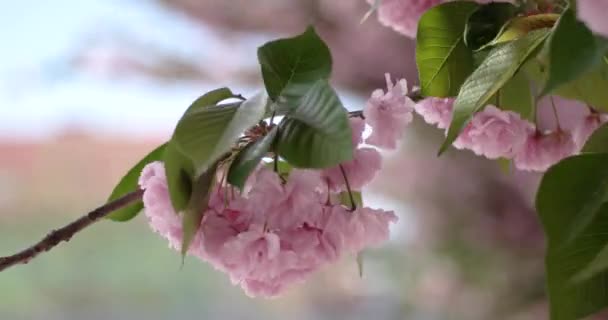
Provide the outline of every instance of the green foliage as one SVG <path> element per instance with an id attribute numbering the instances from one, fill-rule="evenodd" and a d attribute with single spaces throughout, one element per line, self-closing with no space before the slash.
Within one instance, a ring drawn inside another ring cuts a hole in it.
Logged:
<path id="1" fill-rule="evenodd" d="M 220 88 L 208 92 L 193 102 L 189 108 L 185 112 L 177 126 L 172 138 L 167 144 L 163 157 L 167 179 L 169 193 L 173 208 L 178 212 L 184 210 L 191 199 L 194 183 L 198 179 L 196 162 L 192 160 L 193 156 L 188 154 L 188 146 L 192 146 L 196 151 L 197 147 L 186 143 L 185 148 L 179 146 L 179 140 L 184 140 L 190 135 L 201 134 L 205 129 L 216 134 L 212 137 L 217 137 L 218 133 L 212 130 L 221 131 L 225 129 L 220 126 L 215 126 L 198 131 L 200 127 L 210 123 L 216 123 L 217 117 L 205 117 L 205 115 L 211 115 L 231 113 L 233 116 L 240 103 L 223 106 L 218 106 L 218 103 L 229 98 L 237 97 L 229 88 Z M 195 124 L 193 119 L 197 119 L 201 122 Z M 208 161 L 215 155 L 209 154 Z M 199 168 L 207 164 L 199 163 Z M 193 130 L 189 132 L 183 132 L 188 129 Z M 228 119 L 227 124 L 233 119 Z M 180 133 L 178 137 L 178 129 L 180 129 Z M 212 159 L 211 163 L 217 159 Z M 227 108 L 225 111 L 221 108 Z"/>
<path id="2" fill-rule="evenodd" d="M 195 169 L 195 177 L 206 171 L 210 165 L 231 149 L 234 144 L 244 131 L 258 123 L 264 116 L 267 100 L 266 94 L 259 94 L 241 103 L 234 103 L 210 106 L 186 113 L 178 123 L 172 139 L 179 151 L 191 160 Z"/>
<path id="3" fill-rule="evenodd" d="M 269 42 L 260 47 L 257 53 L 265 86 L 269 96 L 274 102 L 278 101 L 280 96 L 301 95 L 303 91 L 307 91 L 310 84 L 320 79 L 328 79 L 331 73 L 332 63 L 331 55 L 328 47 L 319 37 L 313 28 L 309 27 L 304 33 L 292 38 L 281 39 Z"/>
<path id="4" fill-rule="evenodd" d="M 126 175 L 122 177 L 118 184 L 115 187 L 108 199 L 108 201 L 112 201 L 138 189 L 138 179 L 143 168 L 148 164 L 152 162 L 161 160 L 166 144 L 162 144 L 147 155 L 128 171 Z M 143 208 L 143 203 L 139 201 L 127 206 L 116 210 L 107 217 L 110 219 L 116 221 L 127 221 L 135 217 Z"/>
<path id="5" fill-rule="evenodd" d="M 283 119 L 279 126 L 279 135 L 277 143 L 278 154 L 294 166 L 305 168 L 321 168 L 330 167 L 352 159 L 352 150 L 351 131 L 346 110 L 342 105 L 337 95 L 326 80 L 319 80 L 309 87 L 306 93 L 297 97 L 289 97 L 287 104 L 293 107 L 292 111 Z"/>
<path id="6" fill-rule="evenodd" d="M 248 177 L 255 169 L 263 158 L 271 148 L 276 140 L 277 131 L 277 127 L 275 127 L 263 137 L 249 144 L 241 151 L 239 153 L 233 161 L 229 169 L 227 177 L 227 181 L 234 186 L 235 186 L 242 190 Z"/>
<path id="7" fill-rule="evenodd" d="M 497 92 L 498 100 L 498 107 L 503 110 L 507 110 L 516 112 L 521 115 L 522 118 L 532 121 L 534 114 L 534 98 L 532 94 L 529 81 L 523 71 L 518 71 L 510 80 L 506 82 L 502 88 Z"/>
<path id="8" fill-rule="evenodd" d="M 548 250 L 546 258 L 547 284 L 550 298 L 551 320 L 572 320 L 584 317 L 600 310 L 608 305 L 608 293 L 605 289 L 608 284 L 608 271 L 605 267 L 605 259 L 601 259 L 608 241 L 608 207 L 606 203 L 608 192 L 608 154 L 600 153 L 591 153 L 568 158 L 549 169 L 542 179 L 536 199 L 536 206 L 548 240 Z"/>
<path id="9" fill-rule="evenodd" d="M 608 63 L 604 62 L 597 67 L 592 69 L 576 79 L 560 86 L 551 93 L 570 99 L 578 100 L 603 111 L 608 111 L 608 90 L 604 89 L 608 87 Z M 534 63 L 530 63 L 525 67 L 525 71 L 534 82 L 542 86 L 546 82 L 547 74 L 547 69 L 541 59 L 537 59 Z"/>
<path id="10" fill-rule="evenodd" d="M 586 142 L 582 151 L 584 153 L 608 153 L 608 124 L 604 124 L 594 132 L 590 138 Z"/>
<path id="11" fill-rule="evenodd" d="M 192 195 L 189 200 L 187 207 L 184 211 L 182 217 L 182 246 L 181 248 L 182 258 L 184 258 L 192 241 L 194 238 L 200 226 L 204 212 L 207 210 L 211 190 L 214 183 L 217 165 L 215 164 L 204 173 L 199 176 L 193 185 L 192 191 Z"/>
<path id="12" fill-rule="evenodd" d="M 493 49 L 482 63 L 471 75 L 462 86 L 454 104 L 454 109 L 452 121 L 445 140 L 439 151 L 440 154 L 447 149 L 470 120 L 475 113 L 485 106 L 488 101 L 513 77 L 524 63 L 546 38 L 549 33 L 545 30 L 537 30 L 531 32 L 522 38 L 508 43 Z"/>
<path id="13" fill-rule="evenodd" d="M 237 98 L 238 96 L 233 93 L 229 88 L 223 87 L 216 89 L 212 90 L 206 93 L 194 101 L 185 112 L 185 114 L 189 113 L 198 109 L 213 106 L 224 100 L 231 98 Z"/>
<path id="14" fill-rule="evenodd" d="M 518 8 L 510 3 L 493 2 L 489 4 L 478 7 L 468 18 L 464 32 L 464 40 L 466 45 L 473 50 L 476 50 L 487 44 L 496 38 L 496 37 L 506 23 L 518 13 Z"/>
<path id="15" fill-rule="evenodd" d="M 513 41 L 521 38 L 533 31 L 552 27 L 558 19 L 559 15 L 551 13 L 539 14 L 527 16 L 520 16 L 514 18 L 504 25 L 496 38 L 485 46 L 481 48 L 488 46 L 493 46 Z"/>
<path id="16" fill-rule="evenodd" d="M 169 194 L 172 205 L 175 211 L 179 212 L 185 208 L 190 199 L 193 187 L 194 167 L 191 161 L 182 153 L 178 150 L 173 141 L 170 141 L 167 145 L 164 152 L 163 159 Z"/>
<path id="17" fill-rule="evenodd" d="M 583 23 L 578 21 L 576 17 L 576 13 L 572 10 L 567 10 L 559 19 L 554 31 L 548 41 L 548 74 L 542 94 L 547 94 L 562 85 L 576 79 L 601 62 L 606 50 L 605 41 L 596 38 L 593 34 Z"/>
<path id="18" fill-rule="evenodd" d="M 474 69 L 474 63 L 472 51 L 465 44 L 463 35 L 468 18 L 479 6 L 473 2 L 461 1 L 456 1 L 438 5 L 426 11 L 419 21 L 416 42 L 416 60 L 421 86 L 421 92 L 423 96 L 447 97 L 456 96 L 461 85 Z"/>

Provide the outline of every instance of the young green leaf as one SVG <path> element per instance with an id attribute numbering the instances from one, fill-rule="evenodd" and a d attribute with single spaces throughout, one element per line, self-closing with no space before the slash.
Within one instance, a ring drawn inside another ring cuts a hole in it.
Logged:
<path id="1" fill-rule="evenodd" d="M 293 166 L 307 168 L 324 168 L 333 166 L 345 161 L 352 159 L 352 149 L 351 132 L 348 120 L 348 114 L 334 91 L 326 80 L 319 80 L 311 86 L 305 94 L 299 97 L 290 98 L 286 104 L 293 106 L 293 110 L 282 121 L 279 126 L 277 149 L 279 155 L 285 159 Z"/>
<path id="2" fill-rule="evenodd" d="M 347 207 L 351 207 L 351 203 L 350 196 L 348 192 L 349 191 L 344 191 L 340 193 L 339 192 L 338 196 L 340 204 Z M 352 191 L 352 195 L 354 200 L 357 207 L 361 207 L 363 206 L 363 202 L 362 193 L 359 191 Z"/>
<path id="3" fill-rule="evenodd" d="M 518 8 L 510 3 L 493 2 L 486 5 L 480 6 L 471 14 L 467 21 L 464 32 L 464 43 L 472 50 L 476 50 L 493 40 L 498 34 L 503 26 L 518 13 Z"/>
<path id="4" fill-rule="evenodd" d="M 569 99 L 578 100 L 603 111 L 608 111 L 608 90 L 605 89 L 608 87 L 608 65 L 605 61 L 596 67 L 574 80 L 562 85 L 555 89 L 552 93 Z M 541 86 L 546 82 L 547 74 L 547 68 L 543 67 L 542 61 L 530 61 L 535 63 L 530 63 L 525 66 L 525 71 L 533 81 Z"/>
<path id="5" fill-rule="evenodd" d="M 582 153 L 608 153 L 608 124 L 604 124 L 594 132 L 585 144 L 582 150 Z"/>
<path id="6" fill-rule="evenodd" d="M 498 107 L 503 110 L 507 110 L 516 112 L 524 119 L 533 121 L 534 111 L 534 98 L 532 94 L 529 81 L 524 72 L 520 70 L 501 88 L 497 94 L 499 99 L 498 103 Z"/>
<path id="7" fill-rule="evenodd" d="M 212 165 L 208 170 L 199 176 L 193 186 L 191 196 L 186 209 L 184 210 L 182 218 L 182 246 L 181 250 L 182 256 L 184 258 L 200 226 L 204 212 L 208 209 L 209 198 L 215 179 L 217 165 Z"/>
<path id="8" fill-rule="evenodd" d="M 260 93 L 242 103 L 234 103 L 223 105 L 217 105 L 195 110 L 184 115 L 177 125 L 172 139 L 179 151 L 191 160 L 195 169 L 194 178 L 207 170 L 211 164 L 232 148 L 235 143 L 245 130 L 255 125 L 263 118 L 267 103 L 267 97 L 264 93 Z"/>
<path id="9" fill-rule="evenodd" d="M 549 292 L 551 315 L 551 320 L 573 320 L 585 317 L 608 306 L 608 293 L 605 289 L 608 284 L 608 272 L 604 269 L 598 270 L 592 275 L 579 276 L 603 249 L 608 243 L 608 205 L 606 201 L 608 194 L 608 154 L 586 154 L 570 157 L 551 167 L 543 177 L 536 198 L 536 205 L 548 242 L 548 249 L 546 258 L 547 278 L 547 285 Z"/>
<path id="10" fill-rule="evenodd" d="M 112 201 L 138 189 L 138 179 L 143 168 L 148 164 L 152 162 L 161 160 L 166 144 L 162 144 L 147 155 L 128 171 L 126 175 L 122 177 L 118 184 L 116 185 L 108 199 L 108 201 Z M 135 217 L 143 208 L 143 203 L 139 201 L 120 209 L 115 210 L 114 212 L 107 216 L 110 219 L 116 221 L 127 221 Z"/>
<path id="11" fill-rule="evenodd" d="M 176 148 L 174 140 L 167 143 L 163 157 L 163 161 L 165 166 L 165 171 L 170 199 L 173 207 L 176 212 L 179 212 L 186 208 L 191 196 L 193 185 L 194 167 L 190 159 L 189 159 Z"/>
<path id="12" fill-rule="evenodd" d="M 188 108 L 185 113 L 189 113 L 198 109 L 216 105 L 217 104 L 226 99 L 239 97 L 232 92 L 229 88 L 223 87 L 221 88 L 215 89 L 208 92 L 203 95 L 195 100 Z"/>
<path id="13" fill-rule="evenodd" d="M 601 62 L 606 50 L 605 42 L 597 39 L 589 29 L 581 22 L 577 20 L 576 13 L 572 10 L 566 10 L 559 19 L 555 28 L 547 43 L 548 47 L 548 77 L 541 95 L 547 94 L 560 86 L 577 78 Z"/>
<path id="14" fill-rule="evenodd" d="M 275 127 L 263 137 L 247 145 L 236 157 L 233 161 L 229 169 L 227 176 L 227 181 L 232 185 L 237 187 L 242 190 L 248 177 L 260 163 L 263 157 L 268 153 L 276 139 L 277 131 L 277 127 Z"/>
<path id="15" fill-rule="evenodd" d="M 332 66 L 332 58 L 328 47 L 311 26 L 305 32 L 295 37 L 276 40 L 267 43 L 259 48 L 257 53 L 265 86 L 269 96 L 273 101 L 277 101 L 279 96 L 296 94 L 299 92 L 305 91 L 308 86 L 319 79 L 328 79 L 330 75 Z"/>
<path id="16" fill-rule="evenodd" d="M 447 97 L 456 96 L 461 85 L 474 69 L 472 51 L 465 45 L 463 34 L 467 20 L 470 16 L 479 6 L 472 2 L 450 2 L 436 6 L 426 11 L 420 19 L 418 25 L 416 41 L 416 60 L 421 86 L 421 92 L 423 96 Z"/>
<path id="17" fill-rule="evenodd" d="M 483 62 L 471 75 L 462 86 L 454 104 L 454 110 L 452 120 L 446 138 L 439 151 L 439 154 L 443 153 L 453 142 L 475 113 L 485 106 L 488 101 L 513 77 L 522 65 L 539 46 L 545 39 L 548 34 L 547 30 L 538 30 L 530 33 L 524 37 L 499 47 L 491 51 Z"/>
<path id="18" fill-rule="evenodd" d="M 516 40 L 521 38 L 533 31 L 553 27 L 555 23 L 559 18 L 559 14 L 548 13 L 544 14 L 540 14 L 516 17 L 505 24 L 495 39 L 481 48 L 493 46 L 504 43 Z"/>

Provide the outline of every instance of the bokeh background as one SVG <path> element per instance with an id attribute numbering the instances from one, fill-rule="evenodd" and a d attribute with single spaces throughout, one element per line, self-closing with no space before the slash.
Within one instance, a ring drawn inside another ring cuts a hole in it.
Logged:
<path id="1" fill-rule="evenodd" d="M 374 16 L 360 24 L 369 6 L 364 0 L 129 0 L 23 0 L 0 2 L 0 255 L 11 254 L 104 202 L 114 184 L 129 167 L 149 151 L 167 139 L 175 123 L 192 100 L 213 87 L 228 86 L 247 96 L 262 87 L 256 57 L 256 47 L 268 40 L 301 32 L 311 22 L 330 45 L 334 59 L 333 81 L 349 109 L 361 109 L 372 89 L 383 87 L 385 71 L 416 84 L 413 41 L 379 25 Z M 500 164 L 474 157 L 470 153 L 451 151 L 439 159 L 435 155 L 443 133 L 415 119 L 399 151 L 386 154 L 383 171 L 363 195 L 368 205 L 396 210 L 401 220 L 393 229 L 392 238 L 383 248 L 364 252 L 364 277 L 359 277 L 355 257 L 348 257 L 275 300 L 249 299 L 223 275 L 196 259 L 188 259 L 182 268 L 179 254 L 168 249 L 166 242 L 150 231 L 143 215 L 125 224 L 102 221 L 27 265 L 15 267 L 0 273 L 0 319 L 12 320 L 107 319 L 312 319 L 517 320 L 546 318 L 543 278 L 543 238 L 532 204 L 538 176 L 502 169 Z"/>

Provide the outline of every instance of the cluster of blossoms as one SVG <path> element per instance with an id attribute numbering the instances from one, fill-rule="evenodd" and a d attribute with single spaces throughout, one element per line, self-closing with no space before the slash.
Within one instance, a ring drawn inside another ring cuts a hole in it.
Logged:
<path id="1" fill-rule="evenodd" d="M 377 9 L 379 22 L 385 26 L 391 28 L 397 32 L 411 38 L 416 37 L 418 21 L 424 13 L 427 10 L 439 4 L 451 1 L 449 0 L 382 0 L 378 8 Z M 492 2 L 492 0 L 475 0 L 476 3 L 485 4 Z M 515 2 L 512 0 L 494 0 L 494 2 Z M 373 4 L 376 0 L 367 0 L 368 3 Z M 590 2 L 595 0 L 587 0 Z"/>
<path id="2" fill-rule="evenodd" d="M 416 37 L 417 27 L 418 21 L 425 11 L 439 4 L 451 1 L 449 0 L 382 0 L 377 10 L 379 22 L 385 26 L 389 27 L 399 33 L 411 38 Z M 608 21 L 605 17 L 605 13 L 608 8 L 608 2 L 601 0 L 577 0 L 577 8 L 578 18 L 582 21 L 594 32 L 608 38 Z M 505 2 L 516 3 L 516 0 L 471 0 L 481 4 L 486 4 L 492 2 Z M 377 0 L 366 0 L 371 4 Z"/>
<path id="3" fill-rule="evenodd" d="M 360 189 L 374 178 L 381 165 L 381 154 L 372 146 L 394 149 L 407 123 L 411 121 L 414 104 L 407 96 L 407 86 L 404 79 L 393 85 L 388 77 L 389 87 L 387 92 L 376 90 L 364 111 L 365 119 L 354 117 L 350 119 L 353 144 L 353 159 L 338 166 L 321 170 L 293 169 L 286 180 L 272 170 L 262 165 L 249 177 L 244 193 L 235 193 L 231 186 L 219 183 L 211 193 L 208 208 L 204 213 L 199 229 L 187 253 L 206 261 L 219 270 L 228 274 L 232 282 L 241 286 L 249 296 L 275 297 L 291 284 L 303 281 L 317 270 L 347 254 L 355 254 L 368 247 L 378 246 L 389 238 L 389 225 L 398 219 L 393 212 L 365 207 L 343 206 L 337 198 L 342 192 Z M 171 247 L 178 250 L 182 243 L 182 227 L 181 218 L 171 206 L 163 162 L 154 162 L 146 166 L 141 173 L 139 183 L 144 192 L 143 199 L 146 215 L 153 230 L 168 239 Z M 372 134 L 364 140 L 363 134 L 366 124 L 372 128 Z"/>
<path id="4" fill-rule="evenodd" d="M 493 159 L 503 158 L 512 159 L 516 168 L 529 171 L 545 171 L 549 167 L 564 158 L 580 151 L 586 141 L 599 126 L 608 120 L 605 115 L 592 111 L 579 122 L 571 132 L 566 131 L 558 126 L 554 131 L 540 131 L 533 123 L 521 118 L 519 114 L 511 111 L 503 111 L 492 105 L 487 105 L 483 111 L 477 112 L 452 145 L 458 149 L 468 149 L 478 155 Z M 454 99 L 429 97 L 417 102 L 415 109 L 424 119 L 427 123 L 435 125 L 442 129 L 447 129 L 450 122 Z"/>

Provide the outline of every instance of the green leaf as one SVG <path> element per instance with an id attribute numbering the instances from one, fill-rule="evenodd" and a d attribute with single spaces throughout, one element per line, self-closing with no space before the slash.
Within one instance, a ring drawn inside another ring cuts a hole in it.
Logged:
<path id="1" fill-rule="evenodd" d="M 263 137 L 247 145 L 236 157 L 231 164 L 228 172 L 227 179 L 228 182 L 242 190 L 248 177 L 258 165 L 271 148 L 275 140 L 277 133 L 277 127 L 275 127 Z"/>
<path id="2" fill-rule="evenodd" d="M 288 162 L 282 160 L 278 160 L 276 167 L 278 174 L 282 177 L 286 179 L 288 178 L 293 168 Z M 269 162 L 265 163 L 265 165 L 268 169 L 275 170 L 275 166 L 274 161 Z"/>
<path id="3" fill-rule="evenodd" d="M 513 77 L 522 65 L 539 46 L 545 39 L 548 33 L 546 30 L 538 30 L 530 33 L 524 37 L 501 46 L 491 51 L 482 63 L 465 82 L 460 89 L 460 92 L 454 103 L 454 111 L 451 124 L 448 131 L 446 139 L 440 149 L 439 154 L 443 152 L 448 148 L 475 113 L 485 106 L 488 101 Z"/>
<path id="4" fill-rule="evenodd" d="M 551 28 L 559 18 L 558 14 L 549 13 L 545 14 L 539 14 L 527 16 L 522 16 L 514 18 L 504 25 L 499 34 L 494 40 L 483 47 L 493 46 L 522 38 L 533 31 L 546 28 Z"/>
<path id="5" fill-rule="evenodd" d="M 456 96 L 461 85 L 474 69 L 473 52 L 465 45 L 463 35 L 467 19 L 479 6 L 472 2 L 457 1 L 438 5 L 425 12 L 419 21 L 416 40 L 416 60 L 421 86 L 421 94 L 425 96 L 446 97 Z"/>
<path id="6" fill-rule="evenodd" d="M 592 68 L 600 63 L 605 52 L 606 47 L 603 41 L 598 41 L 591 31 L 581 22 L 577 20 L 576 13 L 572 10 L 568 10 L 563 13 L 547 43 L 549 63 L 548 70 L 548 77 L 541 95 L 547 94 L 562 85 L 576 79 Z"/>
<path id="7" fill-rule="evenodd" d="M 518 8 L 510 3 L 504 3 L 494 2 L 479 7 L 468 18 L 464 32 L 464 40 L 466 45 L 473 50 L 476 50 L 493 40 L 498 34 L 503 26 L 513 17 L 517 14 Z"/>
<path id="8" fill-rule="evenodd" d="M 259 48 L 257 53 L 265 86 L 269 96 L 273 101 L 277 101 L 278 97 L 284 95 L 288 96 L 292 94 L 292 90 L 297 92 L 305 91 L 308 86 L 319 79 L 328 79 L 330 75 L 332 66 L 332 58 L 328 47 L 311 26 L 304 33 L 292 38 L 281 39 L 269 42 Z"/>
<path id="9" fill-rule="evenodd" d="M 324 168 L 333 166 L 345 161 L 352 159 L 352 147 L 351 131 L 348 119 L 348 114 L 334 91 L 326 80 L 319 80 L 309 88 L 305 94 L 299 97 L 290 99 L 287 103 L 295 108 L 282 121 L 279 126 L 277 149 L 278 153 L 292 165 L 296 167 L 309 168 Z"/>
<path id="10" fill-rule="evenodd" d="M 229 88 L 223 87 L 221 88 L 215 89 L 208 92 L 203 95 L 195 100 L 188 108 L 185 113 L 189 113 L 196 110 L 200 108 L 206 108 L 204 107 L 214 106 L 222 101 L 230 98 L 234 98 L 239 97 L 233 93 Z"/>
<path id="11" fill-rule="evenodd" d="M 604 111 L 608 111 L 608 90 L 605 89 L 608 87 L 608 64 L 605 62 L 587 72 L 583 75 L 574 80 L 562 85 L 553 91 L 554 94 L 570 99 L 581 101 L 593 107 Z M 534 82 L 542 86 L 545 83 L 547 75 L 547 68 L 544 67 L 541 61 L 535 61 L 526 65 L 525 69 L 527 73 Z"/>
<path id="12" fill-rule="evenodd" d="M 534 116 L 534 98 L 532 94 L 529 80 L 523 71 L 518 71 L 499 91 L 499 98 L 498 107 L 503 110 L 513 111 L 521 115 L 522 118 L 532 121 Z"/>
<path id="13" fill-rule="evenodd" d="M 604 124 L 594 132 L 585 144 L 582 150 L 583 153 L 608 153 L 608 124 Z"/>
<path id="14" fill-rule="evenodd" d="M 177 125 L 172 139 L 178 149 L 192 161 L 195 169 L 194 178 L 206 171 L 210 165 L 227 152 L 231 150 L 234 144 L 245 130 L 255 125 L 263 118 L 267 103 L 267 97 L 263 92 L 242 103 L 235 103 L 211 106 L 195 110 L 184 115 Z"/>
<path id="15" fill-rule="evenodd" d="M 152 162 L 161 160 L 166 144 L 162 144 L 147 155 L 128 171 L 126 175 L 122 177 L 118 184 L 114 188 L 108 199 L 109 202 L 139 189 L 138 180 L 142 170 L 146 165 Z M 127 221 L 135 217 L 143 208 L 143 204 L 140 200 L 130 205 L 116 210 L 106 217 L 115 221 Z"/>
<path id="16" fill-rule="evenodd" d="M 177 148 L 174 141 L 170 141 L 166 146 L 163 158 L 167 180 L 169 194 L 172 205 L 176 212 L 181 211 L 186 208 L 191 196 L 193 185 L 194 167 L 191 161 L 183 154 Z"/>
<path id="17" fill-rule="evenodd" d="M 580 272 L 589 266 L 608 243 L 608 207 L 606 203 L 608 192 L 608 154 L 583 154 L 568 158 L 550 168 L 542 179 L 536 199 L 536 206 L 548 240 L 548 249 L 546 258 L 547 278 L 547 286 L 549 291 L 551 315 L 551 320 L 572 320 L 584 317 L 600 310 L 608 305 L 608 293 L 605 289 L 608 285 L 608 272 L 604 270 L 593 275 L 577 276 Z"/>
<path id="18" fill-rule="evenodd" d="M 186 253 L 200 226 L 204 212 L 208 209 L 209 197 L 215 178 L 217 165 L 212 165 L 209 170 L 199 176 L 194 184 L 189 202 L 186 209 L 183 213 L 182 220 L 182 230 L 183 234 L 182 239 L 182 247 L 181 249 L 182 257 L 185 257 Z"/>

